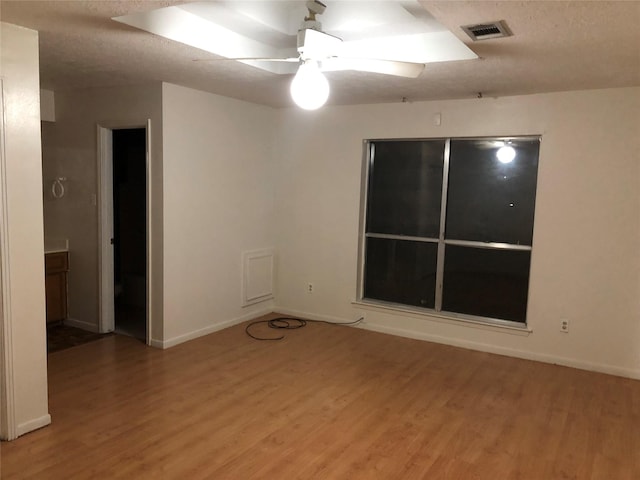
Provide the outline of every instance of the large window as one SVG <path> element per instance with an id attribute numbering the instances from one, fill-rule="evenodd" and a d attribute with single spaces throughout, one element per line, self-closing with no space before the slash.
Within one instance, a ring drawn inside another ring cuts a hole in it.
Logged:
<path id="1" fill-rule="evenodd" d="M 372 141 L 367 143 L 367 187 L 364 205 L 360 295 L 362 299 L 437 311 L 463 317 L 470 316 L 488 321 L 526 323 L 526 315 L 539 147 L 540 137 Z"/>

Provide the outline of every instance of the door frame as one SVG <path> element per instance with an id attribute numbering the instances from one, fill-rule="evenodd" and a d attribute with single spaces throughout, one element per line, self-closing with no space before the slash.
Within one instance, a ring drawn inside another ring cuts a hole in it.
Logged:
<path id="1" fill-rule="evenodd" d="M 113 131 L 124 129 L 145 129 L 146 145 L 145 173 L 146 179 L 146 298 L 146 334 L 145 343 L 151 346 L 152 318 L 152 296 L 151 281 L 152 277 L 151 220 L 151 208 L 152 204 L 151 189 L 151 119 L 139 122 L 123 124 L 101 123 L 97 124 L 97 159 L 98 165 L 97 172 L 98 234 L 99 246 L 98 250 L 99 328 L 100 333 L 112 332 L 115 328 L 114 283 L 114 249 L 111 241 L 114 232 L 113 215 Z"/>
<path id="2" fill-rule="evenodd" d="M 9 267 L 10 254 L 8 228 L 6 163 L 5 148 L 5 128 L 4 87 L 3 78 L 0 76 L 0 348 L 0 440 L 12 440 L 18 437 L 15 419 L 15 403 L 12 324 L 10 286 L 11 277 Z"/>

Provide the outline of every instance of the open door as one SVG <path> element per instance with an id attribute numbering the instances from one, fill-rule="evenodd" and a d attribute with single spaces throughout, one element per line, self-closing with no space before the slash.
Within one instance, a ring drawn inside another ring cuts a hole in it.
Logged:
<path id="1" fill-rule="evenodd" d="M 149 193 L 150 177 L 149 147 L 150 143 L 150 121 L 143 126 L 98 126 L 99 193 L 98 197 L 99 205 L 100 271 L 99 278 L 100 300 L 100 332 L 114 331 L 137 337 L 149 345 L 151 328 L 149 280 L 150 276 L 150 197 Z"/>

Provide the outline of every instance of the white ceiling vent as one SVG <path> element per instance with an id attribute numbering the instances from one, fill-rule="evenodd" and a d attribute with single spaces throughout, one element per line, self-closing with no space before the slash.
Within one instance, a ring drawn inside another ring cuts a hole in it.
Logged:
<path id="1" fill-rule="evenodd" d="M 512 34 L 507 26 L 505 21 L 497 21 L 488 23 L 468 25 L 466 26 L 461 26 L 462 30 L 474 41 L 512 36 Z"/>

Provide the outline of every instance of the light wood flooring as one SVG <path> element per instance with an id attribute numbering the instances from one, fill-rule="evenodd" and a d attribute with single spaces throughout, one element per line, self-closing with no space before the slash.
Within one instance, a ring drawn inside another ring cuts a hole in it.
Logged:
<path id="1" fill-rule="evenodd" d="M 289 331 L 281 342 L 259 342 L 246 337 L 243 324 L 163 351 L 147 347 L 133 338 L 117 335 L 49 355 L 50 412 L 54 421 L 50 426 L 1 445 L 2 479 L 275 479 L 387 479 L 400 480 L 423 479 L 577 479 L 636 480 L 640 478 L 640 382 L 621 378 L 369 332 L 356 328 L 311 324 L 301 330 Z"/>

